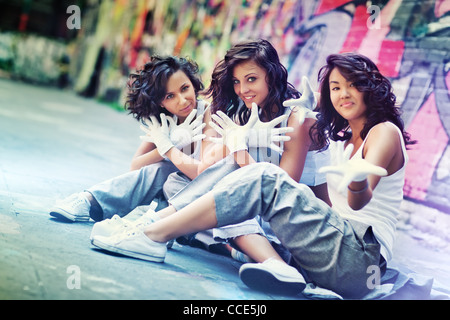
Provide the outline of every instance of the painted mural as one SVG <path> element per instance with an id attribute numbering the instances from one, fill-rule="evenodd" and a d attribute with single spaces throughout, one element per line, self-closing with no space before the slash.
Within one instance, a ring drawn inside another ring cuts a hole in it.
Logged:
<path id="1" fill-rule="evenodd" d="M 165 0 L 111 0 L 87 1 L 76 41 L 68 47 L 68 53 L 71 58 L 70 71 L 74 89 L 78 92 L 120 102 L 124 92 L 124 84 L 128 73 L 144 63 L 151 54 L 178 54 L 191 57 L 199 63 L 204 81 L 207 86 L 213 67 L 231 45 L 240 39 L 255 38 L 266 38 L 274 44 L 289 72 L 290 81 L 297 87 L 305 74 L 317 89 L 317 73 L 330 53 L 356 51 L 366 55 L 375 61 L 383 73 L 392 80 L 407 129 L 418 143 L 408 151 L 410 159 L 407 169 L 407 178 L 404 191 L 407 198 L 450 212 L 450 146 L 450 0 L 303 0 Z"/>

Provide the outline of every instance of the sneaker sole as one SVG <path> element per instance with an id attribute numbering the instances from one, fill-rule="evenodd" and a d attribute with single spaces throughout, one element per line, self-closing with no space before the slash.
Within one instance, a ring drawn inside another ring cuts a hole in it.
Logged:
<path id="1" fill-rule="evenodd" d="M 297 295 L 301 293 L 304 289 L 306 287 L 306 283 L 303 281 L 288 279 L 283 280 L 276 277 L 275 275 L 268 271 L 260 268 L 254 265 L 250 266 L 243 265 L 240 269 L 239 274 L 240 278 L 249 288 L 260 291 L 282 295 Z"/>
<path id="2" fill-rule="evenodd" d="M 91 243 L 95 246 L 108 251 L 130 257 L 148 261 L 155 262 L 164 262 L 165 258 L 165 256 L 152 256 L 144 254 L 119 248 L 116 247 L 100 241 L 95 238 L 91 240 Z"/>
<path id="3" fill-rule="evenodd" d="M 90 217 L 81 217 L 73 215 L 70 213 L 66 211 L 62 210 L 54 210 L 50 212 L 50 215 L 56 218 L 67 220 L 74 222 L 86 222 L 90 220 Z"/>

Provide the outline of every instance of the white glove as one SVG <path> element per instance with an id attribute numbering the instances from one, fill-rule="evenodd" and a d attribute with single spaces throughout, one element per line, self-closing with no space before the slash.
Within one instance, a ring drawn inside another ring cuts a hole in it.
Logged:
<path id="1" fill-rule="evenodd" d="M 164 157 L 165 153 L 171 149 L 174 145 L 170 138 L 170 133 L 167 118 L 165 114 L 161 113 L 160 115 L 161 121 L 161 125 L 158 121 L 155 116 L 150 116 L 150 119 L 145 119 L 144 121 L 147 127 L 141 125 L 140 128 L 147 134 L 144 136 L 139 137 L 145 141 L 149 142 L 154 143 L 160 155 Z"/>
<path id="2" fill-rule="evenodd" d="M 232 121 L 226 114 L 221 111 L 219 111 L 211 116 L 217 123 L 217 124 L 211 121 L 210 124 L 212 128 L 218 132 L 222 136 L 218 138 L 212 137 L 209 140 L 215 143 L 220 143 L 226 145 L 230 152 L 233 153 L 242 150 L 246 150 L 248 147 L 248 141 L 249 131 L 255 124 L 258 119 L 258 108 L 255 103 L 255 105 L 253 105 L 250 117 L 248 121 L 245 125 L 241 126 Z"/>
<path id="3" fill-rule="evenodd" d="M 381 167 L 372 164 L 364 159 L 350 159 L 350 157 L 354 147 L 352 143 L 345 148 L 341 157 L 338 157 L 343 160 L 335 166 L 325 166 L 319 169 L 319 173 L 330 173 L 337 174 L 342 176 L 342 181 L 338 187 L 338 191 L 341 192 L 345 191 L 345 190 L 352 181 L 359 182 L 364 181 L 370 174 L 381 176 L 387 176 L 387 170 Z"/>
<path id="4" fill-rule="evenodd" d="M 199 116 L 193 121 L 192 120 L 197 113 L 197 109 L 193 109 L 183 123 L 179 125 L 176 124 L 177 116 L 167 118 L 169 122 L 170 139 L 176 148 L 180 150 L 194 142 L 204 139 L 206 135 L 201 133 L 203 129 L 206 125 L 203 121 L 203 114 Z"/>
<path id="5" fill-rule="evenodd" d="M 313 112 L 317 104 L 317 99 L 313 90 L 312 89 L 307 77 L 303 76 L 302 79 L 302 96 L 298 99 L 294 99 L 288 100 L 283 103 L 283 106 L 289 107 L 292 106 L 299 106 L 299 124 L 302 125 L 306 118 L 317 119 L 318 112 Z"/>
<path id="6" fill-rule="evenodd" d="M 282 122 L 290 116 L 288 115 L 283 115 L 278 117 L 274 119 L 269 122 L 261 122 L 257 113 L 257 120 L 254 126 L 250 129 L 249 134 L 248 143 L 248 147 L 263 147 L 270 148 L 280 153 L 282 152 L 281 148 L 274 142 L 281 141 L 289 141 L 291 137 L 283 135 L 283 134 L 294 131 L 294 128 L 290 127 L 275 128 L 278 124 Z M 256 103 L 252 103 L 252 110 L 257 107 Z"/>

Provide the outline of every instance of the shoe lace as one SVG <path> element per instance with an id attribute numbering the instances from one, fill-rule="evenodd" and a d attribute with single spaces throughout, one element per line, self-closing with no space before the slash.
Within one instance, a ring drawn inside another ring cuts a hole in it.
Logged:
<path id="1" fill-rule="evenodd" d="M 79 198 L 77 198 L 77 199 L 70 203 L 70 205 L 72 208 L 76 208 L 84 204 L 86 204 L 86 203 L 85 199 Z"/>
<path id="2" fill-rule="evenodd" d="M 121 232 L 119 232 L 111 236 L 113 240 L 113 242 L 118 242 L 122 240 L 133 236 L 140 232 L 140 230 L 136 228 L 131 228 L 128 230 L 124 230 Z"/>

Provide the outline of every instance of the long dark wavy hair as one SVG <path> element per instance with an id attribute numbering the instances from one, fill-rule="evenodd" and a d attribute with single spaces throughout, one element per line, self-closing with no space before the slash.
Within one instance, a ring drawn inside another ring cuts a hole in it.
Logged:
<path id="1" fill-rule="evenodd" d="M 347 81 L 352 82 L 359 92 L 363 92 L 363 98 L 367 108 L 367 120 L 360 134 L 362 139 L 365 139 L 370 129 L 377 124 L 382 122 L 389 121 L 393 123 L 401 130 L 406 145 L 416 143 L 410 139 L 410 135 L 405 132 L 400 108 L 396 106 L 396 97 L 392 91 L 392 87 L 390 81 L 382 75 L 377 67 L 369 58 L 357 53 L 342 53 L 329 55 L 324 66 L 319 71 L 320 93 L 320 98 L 318 106 L 319 111 L 318 120 L 311 129 L 311 137 L 316 144 L 323 147 L 328 146 L 328 138 L 334 141 L 347 140 L 352 136 L 348 122 L 334 108 L 330 98 L 330 87 L 329 80 L 330 74 L 334 68 L 337 68 Z"/>
<path id="2" fill-rule="evenodd" d="M 194 88 L 196 95 L 205 88 L 198 74 L 199 70 L 198 66 L 195 62 L 185 58 L 173 56 L 162 57 L 158 56 L 152 56 L 149 61 L 139 70 L 135 73 L 130 74 L 127 84 L 128 92 L 125 107 L 137 120 L 142 120 L 154 114 L 159 121 L 159 114 L 164 113 L 172 117 L 172 114 L 164 108 L 161 107 L 161 102 L 164 98 L 166 94 L 167 83 L 170 77 L 179 70 L 183 71 L 190 80 Z"/>
<path id="3" fill-rule="evenodd" d="M 261 106 L 261 119 L 266 121 L 271 120 L 284 113 L 284 108 L 282 104 L 285 100 L 300 97 L 299 92 L 287 81 L 288 75 L 286 68 L 281 63 L 277 51 L 267 40 L 260 39 L 258 40 L 249 40 L 238 43 L 228 50 L 223 60 L 219 61 L 212 73 L 212 78 L 211 83 L 205 94 L 212 99 L 211 108 L 212 113 L 215 113 L 219 110 L 243 124 L 247 122 L 251 111 L 247 108 L 240 108 L 241 100 L 235 93 L 233 83 L 233 70 L 239 64 L 251 60 L 266 71 L 267 75 L 266 80 L 269 90 L 269 94 Z"/>

